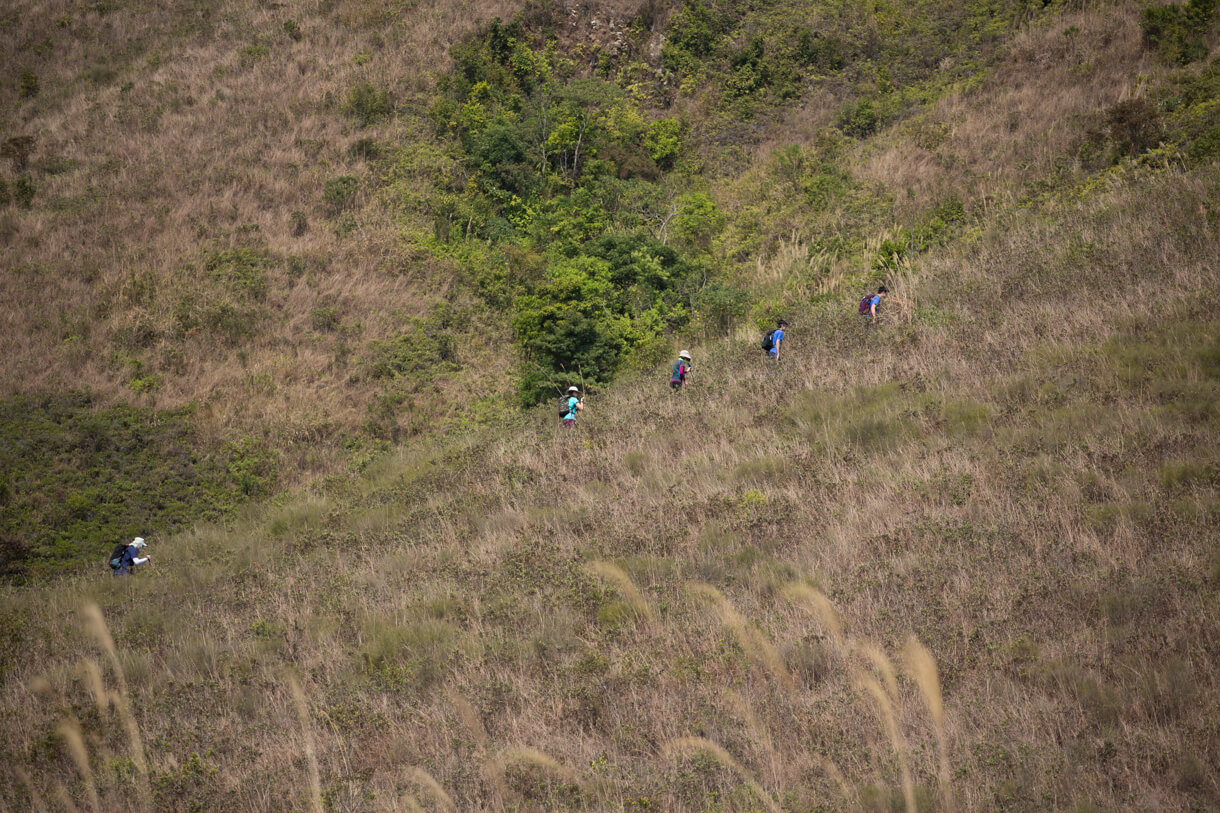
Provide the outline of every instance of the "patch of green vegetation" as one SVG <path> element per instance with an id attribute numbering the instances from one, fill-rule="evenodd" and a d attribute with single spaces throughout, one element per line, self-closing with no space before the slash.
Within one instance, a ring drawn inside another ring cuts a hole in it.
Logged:
<path id="1" fill-rule="evenodd" d="M 225 283 L 234 295 L 245 298 L 260 300 L 265 296 L 267 289 L 267 271 L 274 266 L 275 262 L 264 249 L 246 247 L 209 252 L 204 258 L 203 265 L 205 271 L 215 278 Z"/>
<path id="2" fill-rule="evenodd" d="M 642 352 L 658 334 L 686 325 L 688 318 L 689 285 L 697 268 L 673 249 L 639 233 L 608 234 L 583 247 L 583 255 L 556 261 L 546 272 L 544 279 L 517 298 L 512 328 L 527 361 L 520 390 L 523 404 L 537 403 L 572 382 L 574 372 L 590 386 L 609 382 L 629 354 Z"/>
<path id="3" fill-rule="evenodd" d="M 153 536 L 226 516 L 248 498 L 268 494 L 276 480 L 276 454 L 261 442 L 246 438 L 215 451 L 206 449 L 193 430 L 190 408 L 163 411 L 125 406 L 101 408 L 94 398 L 83 393 L 53 396 L 12 398 L 0 401 L 0 574 L 10 581 L 55 575 L 77 566 L 96 565 L 99 570 L 113 545 L 137 535 Z"/>
<path id="4" fill-rule="evenodd" d="M 327 181 L 323 193 L 323 201 L 332 217 L 341 213 L 350 207 L 359 189 L 359 182 L 357 178 L 346 175 Z"/>
<path id="5" fill-rule="evenodd" d="M 831 449 L 846 445 L 862 451 L 885 451 L 920 436 L 930 408 L 935 406 L 928 396 L 904 390 L 898 382 L 871 387 L 860 387 L 843 394 L 810 391 L 803 394 L 789 411 L 789 418 L 810 442 L 821 448 Z"/>
<path id="6" fill-rule="evenodd" d="M 449 662 L 456 653 L 461 633 L 457 626 L 442 620 L 426 619 L 402 626 L 375 619 L 366 623 L 365 642 L 359 653 L 363 672 L 382 690 L 398 693 L 424 693 L 444 679 Z"/>
<path id="7" fill-rule="evenodd" d="M 351 89 L 342 107 L 343 113 L 356 119 L 362 126 L 367 127 L 384 120 L 393 114 L 393 104 L 387 91 L 366 82 L 358 84 Z"/>
<path id="8" fill-rule="evenodd" d="M 1154 5 L 1144 9 L 1141 18 L 1141 27 L 1146 45 L 1168 61 L 1184 65 L 1206 56 L 1209 50 L 1208 35 L 1218 7 L 1217 0 L 1189 0 L 1183 4 Z"/>
<path id="9" fill-rule="evenodd" d="M 1175 76 L 1157 96 L 1158 109 L 1164 112 L 1167 134 L 1181 146 L 1190 160 L 1196 164 L 1220 155 L 1220 69 L 1220 56 L 1198 72 L 1186 70 Z"/>

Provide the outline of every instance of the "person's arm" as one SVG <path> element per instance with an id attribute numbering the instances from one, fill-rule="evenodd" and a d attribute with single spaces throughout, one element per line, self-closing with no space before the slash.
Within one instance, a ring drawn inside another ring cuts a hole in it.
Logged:
<path id="1" fill-rule="evenodd" d="M 142 557 L 133 558 L 132 564 L 137 565 L 141 565 L 149 561 L 150 557 L 146 556 Z"/>
<path id="2" fill-rule="evenodd" d="M 583 411 L 584 407 L 583 404 L 583 400 L 577 400 L 575 407 L 575 411 Z"/>

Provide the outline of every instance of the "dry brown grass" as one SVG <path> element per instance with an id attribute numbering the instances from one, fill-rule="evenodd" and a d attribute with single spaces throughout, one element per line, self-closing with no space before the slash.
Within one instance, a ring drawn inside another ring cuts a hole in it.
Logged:
<path id="1" fill-rule="evenodd" d="M 1022 195 L 1027 183 L 1044 178 L 1072 155 L 1081 135 L 1082 120 L 1128 98 L 1139 95 L 1167 71 L 1142 47 L 1137 5 L 1133 3 L 1093 4 L 1026 26 L 1014 39 L 1007 58 L 980 87 L 948 94 L 928 113 L 897 129 L 892 144 L 865 156 L 860 166 L 862 177 L 896 192 L 898 213 L 920 211 L 952 194 L 986 214 L 1009 206 Z"/>
<path id="2" fill-rule="evenodd" d="M 0 301 L 9 327 L 0 338 L 2 395 L 84 388 L 107 399 L 167 407 L 196 402 L 205 431 L 220 438 L 249 434 L 272 437 L 287 449 L 328 447 L 321 438 L 359 426 L 377 387 L 333 368 L 342 340 L 310 331 L 310 309 L 322 305 L 337 307 L 344 325 L 359 324 L 359 343 L 396 335 L 403 321 L 443 294 L 443 276 L 418 268 L 400 236 L 402 225 L 369 198 L 355 212 L 357 231 L 339 238 L 321 206 L 324 184 L 338 175 L 354 175 L 370 186 L 369 167 L 347 150 L 360 137 L 387 143 L 411 140 L 419 123 L 408 118 L 362 130 L 338 111 L 350 88 L 361 81 L 392 89 L 397 103 L 408 106 L 427 98 L 456 38 L 482 20 L 511 16 L 512 7 L 496 1 L 468 4 L 424 3 L 405 13 L 390 3 L 298 4 L 289 9 L 234 3 L 166 14 L 136 1 L 99 14 L 65 3 L 23 4 L 0 34 L 5 46 L 3 82 L 13 82 L 25 65 L 37 69 L 45 92 L 0 116 L 0 131 L 37 136 L 32 162 L 58 161 L 70 170 L 39 177 L 36 204 L 30 211 L 11 209 Z M 177 303 L 185 297 L 207 304 L 222 296 L 197 268 L 204 251 L 232 245 L 251 232 L 273 257 L 325 258 L 296 284 L 277 271 L 251 325 L 256 335 L 238 351 L 204 332 L 181 339 L 170 335 Z M 114 352 L 142 359 L 145 374 L 158 375 L 158 387 L 140 396 L 127 387 L 129 370 Z M 115 340 L 135 325 L 149 325 L 156 334 L 146 345 L 127 351 Z M 44 37 L 54 56 L 32 57 L 28 48 Z M 301 40 L 292 41 L 281 28 L 288 18 L 300 25 Z M 86 93 L 88 70 L 104 70 L 106 79 Z M 308 232 L 294 234 L 297 211 L 308 218 Z M 126 48 L 138 55 L 129 61 L 113 56 Z M 308 480 L 311 466 L 294 466 Z"/>
<path id="3" fill-rule="evenodd" d="M 1005 216 L 969 244 L 925 256 L 905 270 L 878 330 L 859 331 L 853 315 L 815 306 L 795 309 L 786 360 L 766 368 L 753 329 L 737 340 L 692 347 L 698 374 L 681 398 L 671 398 L 660 375 L 632 378 L 591 397 L 580 427 L 560 433 L 551 416 L 534 416 L 514 435 L 478 435 L 406 448 L 321 498 L 256 513 L 229 528 L 206 528 L 163 541 L 158 569 L 135 579 L 75 577 L 53 586 L 6 591 L 0 694 L 10 755 L 0 762 L 0 796 L 13 809 L 93 804 L 71 744 L 47 739 L 72 710 L 88 750 L 95 739 L 132 762 L 127 780 L 139 783 L 144 745 L 158 753 L 148 761 L 153 802 L 163 809 L 315 807 L 320 792 L 336 809 L 363 809 L 370 793 L 408 809 L 995 809 L 1028 801 L 1046 809 L 1206 809 L 1217 801 L 1214 372 L 1194 359 L 1216 342 L 1217 178 L 1214 166 L 1194 173 L 1132 168 Z M 100 804 L 140 805 L 138 786 L 107 783 L 95 749 L 92 763 Z M 133 738 L 117 708 L 111 714 L 98 676 L 111 671 L 139 721 Z M 307 676 L 313 710 L 307 715 L 283 696 L 285 672 Z M 954 102 L 962 131 L 1012 144 L 1003 132 L 971 120 L 969 96 Z M 66 610 L 88 599 L 107 609 L 83 630 Z M 1177 460 L 1200 464 L 1201 474 L 1172 479 L 1158 473 Z M 1123 341 L 1140 350 L 1165 332 L 1170 351 L 1122 356 Z M 242 418 L 222 397 L 214 405 L 219 426 Z M 981 118 L 995 115 L 994 98 L 979 95 Z M 88 661 L 100 640 L 107 671 Z M 885 653 L 904 650 L 904 674 Z M 252 207 L 234 183 L 234 205 Z"/>

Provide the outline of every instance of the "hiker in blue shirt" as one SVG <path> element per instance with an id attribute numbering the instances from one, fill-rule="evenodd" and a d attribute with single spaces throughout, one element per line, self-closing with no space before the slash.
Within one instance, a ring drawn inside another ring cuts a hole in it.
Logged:
<path id="1" fill-rule="evenodd" d="M 130 575 L 134 565 L 142 565 L 150 560 L 150 556 L 139 557 L 139 551 L 147 545 L 143 537 L 135 537 L 132 542 L 123 549 L 121 554 L 112 558 L 111 563 L 115 575 Z"/>
<path id="2" fill-rule="evenodd" d="M 684 350 L 679 353 L 679 359 L 674 363 L 671 375 L 670 384 L 671 388 L 676 392 L 681 391 L 685 383 L 687 375 L 692 371 L 691 358 L 689 351 Z"/>
<path id="3" fill-rule="evenodd" d="M 861 301 L 859 308 L 859 312 L 866 321 L 866 324 L 875 324 L 877 308 L 888 293 L 887 287 L 883 285 L 878 288 L 877 294 L 871 295 L 867 295 Z"/>
<path id="4" fill-rule="evenodd" d="M 780 351 L 781 343 L 785 335 L 785 329 L 789 324 L 785 321 L 781 319 L 777 321 L 777 327 L 773 330 L 769 332 L 763 341 L 763 348 L 766 352 L 769 359 L 778 361 L 780 357 Z"/>
<path id="5" fill-rule="evenodd" d="M 578 412 L 583 411 L 584 407 L 580 394 L 579 388 L 575 386 L 571 386 L 568 390 L 567 403 L 567 410 L 562 419 L 563 425 L 569 427 L 574 426 Z"/>

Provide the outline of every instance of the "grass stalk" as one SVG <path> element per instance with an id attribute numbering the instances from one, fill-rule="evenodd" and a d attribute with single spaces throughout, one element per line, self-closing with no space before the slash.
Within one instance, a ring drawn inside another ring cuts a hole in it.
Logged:
<path id="1" fill-rule="evenodd" d="M 62 782 L 56 784 L 55 793 L 56 799 L 63 807 L 67 813 L 78 813 L 78 808 L 72 800 L 70 795 L 67 789 Z"/>
<path id="2" fill-rule="evenodd" d="M 47 809 L 41 795 L 34 784 L 31 776 L 25 768 L 17 765 L 14 770 L 22 784 L 26 789 L 30 804 L 30 808 L 38 813 L 44 813 Z"/>
<path id="3" fill-rule="evenodd" d="M 91 809 L 96 813 L 100 813 L 101 806 L 86 746 L 84 742 L 78 722 L 74 719 L 68 718 L 61 721 L 56 730 L 66 745 L 70 756 L 81 775 L 88 795 Z"/>
<path id="4" fill-rule="evenodd" d="M 82 611 L 87 625 L 101 645 L 111 663 L 115 676 L 117 691 L 110 694 L 128 738 L 133 762 L 136 768 L 137 776 L 136 788 L 143 809 L 153 809 L 149 769 L 139 727 L 132 708 L 125 674 L 113 640 L 101 610 L 97 604 L 90 602 L 85 605 Z"/>
<path id="5" fill-rule="evenodd" d="M 80 665 L 87 685 L 100 713 L 105 713 L 111 704 L 112 700 L 112 694 L 106 690 L 100 665 L 93 658 L 85 658 Z"/>
<path id="6" fill-rule="evenodd" d="M 628 574 L 618 566 L 606 561 L 593 561 L 586 564 L 586 569 L 592 574 L 612 584 L 637 615 L 651 621 L 655 616 L 653 609 L 640 592 Z"/>
<path id="7" fill-rule="evenodd" d="M 736 759 L 721 746 L 710 740 L 700 737 L 691 736 L 673 739 L 662 745 L 662 754 L 669 758 L 694 751 L 701 751 L 708 754 L 724 767 L 739 775 L 750 789 L 769 810 L 779 813 L 780 809 L 774 800 Z"/>
<path id="8" fill-rule="evenodd" d="M 949 813 L 954 813 L 956 805 L 952 788 L 948 752 L 948 745 L 944 723 L 943 697 L 941 692 L 936 661 L 928 649 L 913 636 L 908 639 L 904 651 L 904 655 L 908 670 L 915 681 L 928 708 L 937 738 L 938 772 L 944 808 Z"/>
<path id="9" fill-rule="evenodd" d="M 804 607 L 811 612 L 818 618 L 826 632 L 834 642 L 841 650 L 845 645 L 846 640 L 841 619 L 829 599 L 820 591 L 804 583 L 794 582 L 783 587 L 783 594 L 792 601 Z"/>
<path id="10" fill-rule="evenodd" d="M 414 766 L 405 771 L 405 778 L 427 791 L 440 807 L 450 813 L 457 813 L 457 806 L 438 781 L 422 768 Z"/>
<path id="11" fill-rule="evenodd" d="M 477 748 L 484 751 L 487 747 L 488 739 L 486 729 L 478 712 L 468 701 L 454 690 L 450 690 L 445 695 L 474 741 Z"/>
<path id="12" fill-rule="evenodd" d="M 710 604 L 716 611 L 722 624 L 735 636 L 747 655 L 760 665 L 785 687 L 790 688 L 794 685 L 794 681 L 777 650 L 760 631 L 750 625 L 721 592 L 710 585 L 702 583 L 695 583 L 688 586 L 690 593 Z"/>
<path id="13" fill-rule="evenodd" d="M 886 690 L 878 680 L 870 675 L 861 672 L 856 678 L 857 684 L 875 701 L 899 763 L 904 797 L 908 813 L 916 813 L 916 807 L 913 783 L 906 754 L 905 740 L 898 725 L 894 707 Z"/>
<path id="14" fill-rule="evenodd" d="M 303 690 L 295 677 L 290 675 L 288 679 L 289 685 L 294 701 L 304 743 L 309 773 L 311 797 L 311 809 L 317 813 L 323 813 L 324 809 L 323 805 L 319 770 L 314 739 L 311 726 L 306 697 Z"/>

